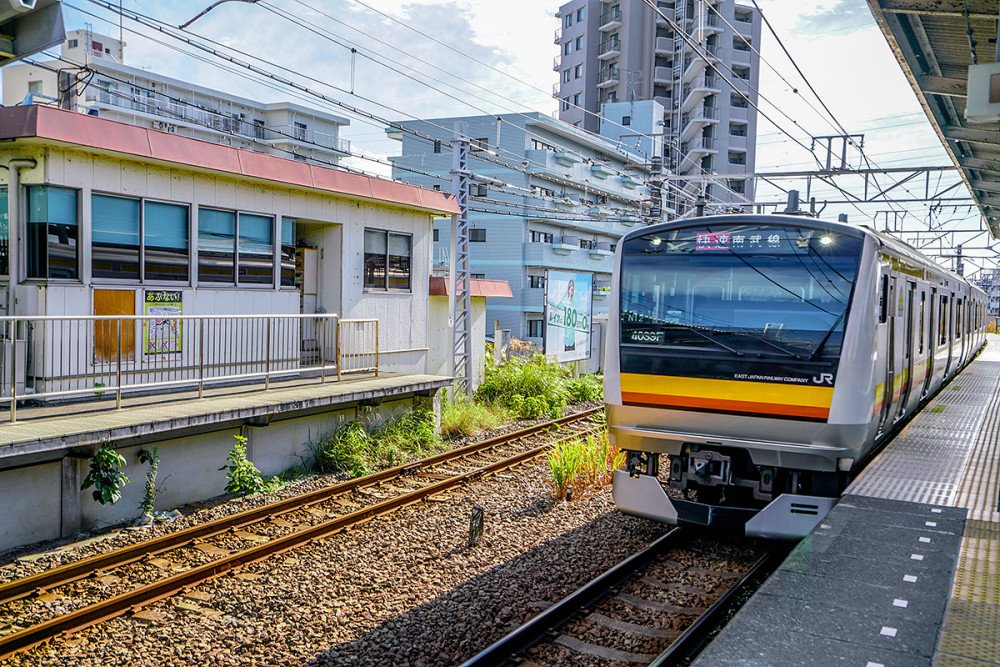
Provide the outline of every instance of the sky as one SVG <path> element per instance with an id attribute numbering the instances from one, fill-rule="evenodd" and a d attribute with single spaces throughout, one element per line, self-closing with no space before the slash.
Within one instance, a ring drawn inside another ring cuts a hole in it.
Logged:
<path id="1" fill-rule="evenodd" d="M 382 119 L 396 120 L 532 110 L 552 113 L 557 108 L 550 94 L 558 75 L 552 70 L 558 3 L 547 0 L 404 0 L 240 0 L 223 3 L 187 28 L 193 39 L 209 40 L 244 54 L 233 54 L 325 96 Z M 807 146 L 811 136 L 840 134 L 808 89 L 810 83 L 838 122 L 854 134 L 864 134 L 864 149 L 872 166 L 883 168 L 950 164 L 864 0 L 758 0 L 759 6 L 807 79 L 800 76 L 766 28 L 762 29 L 761 110 Z M 352 150 L 375 160 L 351 159 L 351 166 L 386 174 L 385 158 L 396 153 L 398 144 L 386 138 L 380 122 L 367 120 L 323 99 L 276 83 L 266 86 L 246 77 L 247 71 L 224 62 L 126 18 L 123 22 L 99 0 L 64 0 L 67 29 L 90 27 L 96 32 L 116 36 L 124 30 L 126 63 L 265 102 L 289 99 L 349 117 L 352 124 L 341 135 L 352 142 Z M 830 206 L 822 214 L 834 220 L 839 213 L 876 225 L 906 209 L 906 229 L 919 229 L 927 221 L 978 228 L 978 216 L 965 206 L 928 213 L 927 206 L 882 204 Z M 758 120 L 757 172 L 799 171 L 816 168 L 816 158 L 762 117 Z M 211 3 L 207 0 L 187 1 L 122 0 L 123 8 L 175 25 L 188 21 Z M 757 201 L 779 201 L 786 195 L 771 185 L 758 186 Z M 781 187 L 806 191 L 806 182 L 780 180 Z M 968 255 L 986 239 L 968 234 Z M 944 238 L 927 249 L 948 254 Z M 833 191 L 815 187 L 811 191 L 821 201 Z M 922 188 L 908 185 L 903 195 L 921 194 Z M 944 174 L 939 183 L 952 183 L 958 177 Z M 859 192 L 861 181 L 842 182 Z M 851 166 L 861 166 L 859 155 L 853 154 Z"/>

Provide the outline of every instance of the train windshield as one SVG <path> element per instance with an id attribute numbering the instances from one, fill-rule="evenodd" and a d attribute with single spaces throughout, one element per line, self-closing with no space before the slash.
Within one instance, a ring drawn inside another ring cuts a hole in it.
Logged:
<path id="1" fill-rule="evenodd" d="M 710 349 L 714 358 L 782 358 L 786 361 L 835 361 L 839 358 L 841 341 L 864 238 L 839 230 L 751 222 L 712 224 L 653 233 L 628 240 L 623 247 L 621 278 L 621 345 L 644 347 L 648 351 L 686 348 L 697 354 Z"/>

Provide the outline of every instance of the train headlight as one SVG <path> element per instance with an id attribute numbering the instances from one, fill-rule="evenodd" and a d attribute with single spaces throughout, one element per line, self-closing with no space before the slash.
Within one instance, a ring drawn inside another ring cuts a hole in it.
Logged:
<path id="1" fill-rule="evenodd" d="M 826 246 L 830 246 L 833 242 L 833 238 L 828 235 L 820 237 L 819 241 L 821 245 Z"/>
<path id="2" fill-rule="evenodd" d="M 655 237 L 650 240 L 650 244 L 654 247 L 658 247 L 662 242 L 662 239 L 658 237 Z"/>

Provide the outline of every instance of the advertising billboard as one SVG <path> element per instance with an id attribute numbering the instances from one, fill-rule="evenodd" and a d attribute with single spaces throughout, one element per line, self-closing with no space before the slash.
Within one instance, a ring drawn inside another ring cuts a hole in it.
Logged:
<path id="1" fill-rule="evenodd" d="M 592 309 L 593 274 L 556 271 L 548 271 L 546 282 L 545 346 L 544 354 L 561 362 L 575 361 L 590 358 L 591 317 Z"/>

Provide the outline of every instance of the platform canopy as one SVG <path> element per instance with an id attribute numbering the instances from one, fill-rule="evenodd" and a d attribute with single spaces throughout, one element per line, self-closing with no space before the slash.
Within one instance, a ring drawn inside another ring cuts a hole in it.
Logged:
<path id="1" fill-rule="evenodd" d="M 968 70 L 970 65 L 997 62 L 997 25 L 999 0 L 867 0 L 872 12 L 939 137 L 978 205 L 994 238 L 1000 238 L 1000 122 L 971 123 L 966 120 Z"/>

